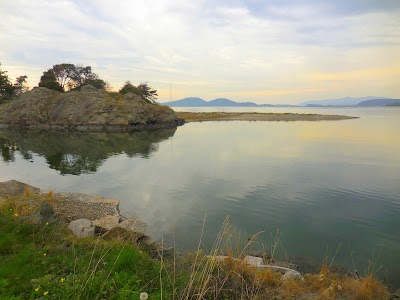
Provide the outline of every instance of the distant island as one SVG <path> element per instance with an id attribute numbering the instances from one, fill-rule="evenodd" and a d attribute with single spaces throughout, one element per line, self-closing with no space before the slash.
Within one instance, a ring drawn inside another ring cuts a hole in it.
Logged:
<path id="1" fill-rule="evenodd" d="M 274 104 L 257 104 L 253 102 L 238 102 L 224 98 L 219 98 L 209 101 L 196 97 L 190 97 L 179 100 L 163 103 L 159 103 L 171 107 L 373 107 L 396 106 L 400 106 L 400 99 L 395 99 L 380 97 L 369 96 L 367 97 L 359 97 L 357 98 L 349 97 L 334 99 L 316 100 L 303 102 L 296 105 L 282 104 L 272 105 Z"/>

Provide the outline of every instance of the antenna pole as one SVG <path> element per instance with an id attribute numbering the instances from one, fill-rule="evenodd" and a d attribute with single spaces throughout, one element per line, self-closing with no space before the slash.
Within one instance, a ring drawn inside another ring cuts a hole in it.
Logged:
<path id="1" fill-rule="evenodd" d="M 170 101 L 172 101 L 172 93 L 171 80 L 170 83 Z"/>

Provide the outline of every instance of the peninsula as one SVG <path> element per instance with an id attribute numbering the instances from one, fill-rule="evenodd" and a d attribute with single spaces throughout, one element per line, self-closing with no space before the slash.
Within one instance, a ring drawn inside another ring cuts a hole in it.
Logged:
<path id="1" fill-rule="evenodd" d="M 293 121 L 330 121 L 339 120 L 354 119 L 358 117 L 356 117 L 337 115 L 305 114 L 295 113 L 259 113 L 251 112 L 247 113 L 227 112 L 176 112 L 177 117 L 182 119 L 186 122 L 220 121 L 282 121 L 286 122 Z"/>

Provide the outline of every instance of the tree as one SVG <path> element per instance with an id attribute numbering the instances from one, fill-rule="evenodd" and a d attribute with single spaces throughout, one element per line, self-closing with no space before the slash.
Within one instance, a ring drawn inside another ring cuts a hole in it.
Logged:
<path id="1" fill-rule="evenodd" d="M 139 91 L 137 87 L 133 85 L 130 81 L 126 81 L 124 85 L 119 91 L 119 93 L 124 94 L 130 93 L 137 94 L 139 93 Z"/>
<path id="2" fill-rule="evenodd" d="M 50 70 L 45 71 L 41 77 L 39 84 L 38 83 L 39 87 L 45 87 L 54 90 L 62 92 L 64 91 L 63 87 L 61 86 L 57 80 L 55 75 L 52 69 L 48 69 Z"/>
<path id="3" fill-rule="evenodd" d="M 82 86 L 86 85 L 90 85 L 98 89 L 107 89 L 107 83 L 101 79 L 99 78 L 94 78 L 92 79 L 86 79 L 79 88 Z"/>
<path id="4" fill-rule="evenodd" d="M 85 66 L 79 65 L 75 66 L 75 64 L 65 63 L 54 65 L 51 69 L 47 70 L 52 72 L 54 76 L 55 80 L 62 89 L 63 91 L 68 90 L 72 90 L 79 89 L 84 85 L 90 84 L 99 89 L 105 89 L 107 83 L 101 79 L 100 79 L 98 75 L 92 72 L 91 66 Z"/>
<path id="5" fill-rule="evenodd" d="M 56 80 L 63 90 L 67 87 L 71 88 L 72 82 L 71 82 L 75 76 L 76 72 L 76 68 L 73 64 L 63 63 L 64 64 L 60 64 L 54 65 L 51 69 L 56 79 Z"/>
<path id="6" fill-rule="evenodd" d="M 156 90 L 151 88 L 147 83 L 141 83 L 138 87 L 139 90 L 141 94 L 142 98 L 152 103 L 157 103 L 156 98 L 157 100 L 158 95 Z"/>
<path id="7" fill-rule="evenodd" d="M 128 80 L 120 90 L 119 93 L 124 94 L 128 93 L 132 93 L 140 96 L 146 101 L 150 103 L 157 103 L 156 101 L 158 94 L 157 96 L 157 91 L 153 89 L 146 83 L 142 83 L 137 86 L 134 85 L 129 81 Z"/>
<path id="8" fill-rule="evenodd" d="M 8 99 L 12 98 L 14 91 L 13 85 L 12 84 L 7 74 L 7 71 L 3 71 L 1 68 L 1 62 L 0 65 L 0 100 L 3 99 Z"/>
<path id="9" fill-rule="evenodd" d="M 14 94 L 15 96 L 19 96 L 26 92 L 30 88 L 28 88 L 26 79 L 29 78 L 25 75 L 24 75 L 16 78 L 16 82 L 15 82 L 13 87 L 14 89 Z"/>

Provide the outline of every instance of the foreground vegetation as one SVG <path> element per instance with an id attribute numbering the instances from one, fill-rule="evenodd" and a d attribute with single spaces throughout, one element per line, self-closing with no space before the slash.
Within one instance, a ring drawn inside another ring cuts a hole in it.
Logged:
<path id="1" fill-rule="evenodd" d="M 292 279 L 283 280 L 282 275 L 267 269 L 259 271 L 232 258 L 243 256 L 247 247 L 255 240 L 255 235 L 240 251 L 231 246 L 234 238 L 232 229 L 228 222 L 224 223 L 209 254 L 205 255 L 200 249 L 200 244 L 197 252 L 177 257 L 175 253 L 167 258 L 161 250 L 157 258 L 152 258 L 141 245 L 130 245 L 122 240 L 106 241 L 101 238 L 75 239 L 64 224 L 58 221 L 39 225 L 29 224 L 20 220 L 21 216 L 31 214 L 34 209 L 31 204 L 36 196 L 27 192 L 22 198 L 0 201 L 0 299 L 139 299 L 141 293 L 146 292 L 150 299 L 341 299 L 389 299 L 388 289 L 371 275 L 361 278 L 351 276 L 347 277 L 331 272 L 327 265 L 323 266 L 319 274 L 305 274 L 304 280 Z M 222 250 L 230 254 L 224 262 L 209 258 L 221 254 Z M 56 201 L 50 193 L 38 200 L 50 202 Z"/>

